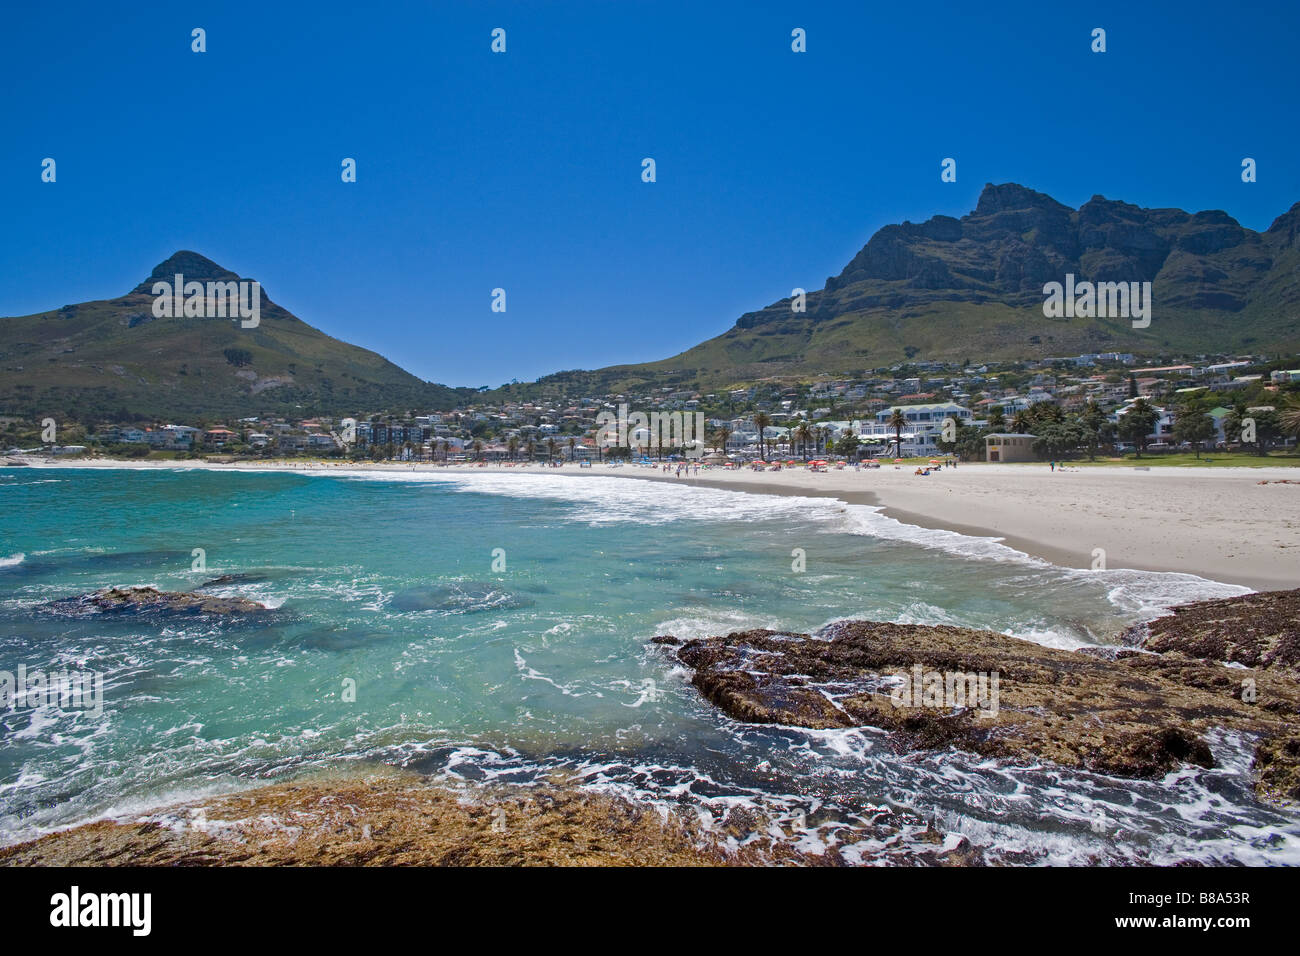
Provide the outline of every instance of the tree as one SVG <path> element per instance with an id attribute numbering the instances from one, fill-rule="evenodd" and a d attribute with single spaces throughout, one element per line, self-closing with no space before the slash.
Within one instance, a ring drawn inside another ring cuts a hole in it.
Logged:
<path id="1" fill-rule="evenodd" d="M 793 435 L 799 442 L 804 460 L 808 460 L 808 443 L 813 439 L 812 430 L 807 421 L 801 421 L 796 428 Z"/>
<path id="2" fill-rule="evenodd" d="M 990 413 L 988 419 L 988 425 L 992 432 L 999 432 L 1004 431 L 1006 424 L 1003 406 L 991 406 Z"/>
<path id="3" fill-rule="evenodd" d="M 901 450 L 901 432 L 902 428 L 907 426 L 907 420 L 900 408 L 895 407 L 892 411 L 887 423 L 889 427 L 893 428 L 895 432 L 896 457 L 902 457 Z"/>
<path id="4" fill-rule="evenodd" d="M 1216 433 L 1214 421 L 1191 402 L 1177 411 L 1172 433 L 1173 437 L 1179 442 L 1189 442 L 1193 447 L 1197 458 L 1200 459 L 1201 443 L 1213 437 Z"/>
<path id="5" fill-rule="evenodd" d="M 507 442 L 507 445 L 509 456 L 512 461 L 516 459 L 519 446 L 519 439 L 517 435 L 511 435 Z"/>
<path id="6" fill-rule="evenodd" d="M 1021 434 L 1034 434 L 1033 416 L 1026 410 L 1019 410 L 1013 416 L 1011 420 L 1011 428 L 1014 433 Z"/>
<path id="7" fill-rule="evenodd" d="M 1285 435 L 1300 438 L 1300 396 L 1294 395 L 1289 395 L 1284 398 L 1276 416 L 1280 431 Z"/>
<path id="8" fill-rule="evenodd" d="M 556 445 L 555 437 L 548 437 L 546 443 L 548 459 L 547 459 L 549 465 L 552 461 L 555 453 Z"/>
<path id="9" fill-rule="evenodd" d="M 755 426 L 758 432 L 760 447 L 760 457 L 766 461 L 767 456 L 767 442 L 766 429 L 770 426 L 771 422 L 770 416 L 764 412 L 758 412 L 754 418 Z"/>
<path id="10" fill-rule="evenodd" d="M 726 451 L 726 446 L 731 434 L 730 428 L 726 425 L 720 425 L 714 433 L 714 438 L 715 448 L 725 455 Z"/>
<path id="11" fill-rule="evenodd" d="M 1036 426 L 1035 439 L 1033 443 L 1034 450 L 1041 456 L 1056 459 L 1063 457 L 1073 452 L 1087 440 L 1087 434 L 1082 424 L 1075 420 L 1048 421 L 1042 426 Z"/>
<path id="12" fill-rule="evenodd" d="M 1248 416 L 1254 420 L 1256 432 L 1256 451 L 1261 456 L 1266 456 L 1268 450 L 1275 441 L 1283 437 L 1285 433 L 1281 417 L 1277 411 L 1263 408 L 1247 409 Z"/>
<path id="13" fill-rule="evenodd" d="M 569 459 L 572 463 L 574 459 L 576 442 L 576 437 L 570 436 L 567 441 L 567 443 L 569 454 Z"/>
<path id="14" fill-rule="evenodd" d="M 1139 398 L 1130 408 L 1119 417 L 1119 433 L 1122 438 L 1135 444 L 1138 458 L 1148 445 L 1150 437 L 1161 415 L 1145 399 Z"/>
<path id="15" fill-rule="evenodd" d="M 846 458 L 852 458 L 859 447 L 860 443 L 858 437 L 851 432 L 848 432 L 835 442 L 835 448 L 838 454 Z"/>
<path id="16" fill-rule="evenodd" d="M 1107 417 L 1095 400 L 1089 400 L 1084 410 L 1079 417 L 1079 422 L 1086 436 L 1089 460 L 1095 460 L 1095 454 L 1104 434 L 1109 428 L 1109 422 Z"/>

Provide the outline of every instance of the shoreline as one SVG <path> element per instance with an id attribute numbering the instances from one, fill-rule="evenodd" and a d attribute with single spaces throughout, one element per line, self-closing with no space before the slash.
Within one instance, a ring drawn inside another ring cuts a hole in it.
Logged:
<path id="1" fill-rule="evenodd" d="M 876 508 L 886 517 L 914 527 L 998 540 L 1007 547 L 1061 567 L 1088 569 L 1102 559 L 1105 568 L 1188 574 L 1260 591 L 1300 586 L 1300 485 L 1280 483 L 1296 473 L 1290 468 L 1224 468 L 1201 471 L 1061 468 L 1054 472 L 1046 466 L 969 463 L 924 477 L 914 475 L 911 466 L 812 473 L 802 469 L 777 472 L 725 471 L 716 468 L 697 476 L 679 478 L 650 466 L 596 464 L 592 468 L 565 467 L 383 462 L 152 462 L 95 460 L 31 463 L 37 469 L 84 469 L 246 471 L 328 474 L 336 471 L 464 475 L 480 473 L 629 478 L 757 494 L 834 498 L 848 504 Z"/>

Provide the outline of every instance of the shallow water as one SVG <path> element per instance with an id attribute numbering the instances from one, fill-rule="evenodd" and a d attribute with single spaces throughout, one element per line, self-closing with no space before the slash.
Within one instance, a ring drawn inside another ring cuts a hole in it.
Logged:
<path id="1" fill-rule="evenodd" d="M 819 732 L 735 724 L 702 700 L 651 636 L 671 633 L 683 638 L 759 626 L 810 631 L 842 617 L 983 627 L 1063 648 L 1106 642 L 1123 627 L 1175 603 L 1244 591 L 1189 575 L 1061 569 L 984 539 L 915 528 L 829 498 L 785 498 L 605 477 L 539 474 L 330 473 L 14 469 L 0 472 L 0 669 L 84 667 L 107 676 L 103 716 L 51 707 L 0 714 L 0 841 L 11 842 L 104 814 L 135 812 L 186 796 L 252 785 L 339 762 L 382 761 L 454 779 L 529 781 L 563 770 L 582 784 L 692 808 L 709 818 L 755 803 L 782 821 L 808 821 L 795 835 L 806 848 L 833 846 L 852 862 L 878 849 L 869 820 L 895 819 L 904 843 L 921 816 L 1009 861 L 1082 862 L 1090 860 L 1296 862 L 1300 819 L 1258 805 L 1248 790 L 1249 741 L 1228 735 L 1213 741 L 1219 769 L 1179 772 L 1160 782 L 1137 782 L 952 754 L 893 754 L 874 730 Z M 247 596 L 276 610 L 254 622 L 55 616 L 37 609 L 43 602 L 116 584 L 191 590 L 223 574 L 236 576 L 208 593 Z M 792 572 L 795 548 L 806 552 L 806 573 Z M 195 548 L 205 549 L 206 571 L 191 570 Z M 356 702 L 344 701 L 345 681 L 356 681 Z"/>

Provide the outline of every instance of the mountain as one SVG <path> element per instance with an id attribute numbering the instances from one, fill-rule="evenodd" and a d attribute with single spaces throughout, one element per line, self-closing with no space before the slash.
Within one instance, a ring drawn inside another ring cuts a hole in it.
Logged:
<path id="1" fill-rule="evenodd" d="M 389 408 L 450 408 L 464 397 L 462 391 L 424 382 L 375 353 L 332 338 L 273 303 L 262 289 L 259 325 L 245 329 L 237 319 L 154 316 L 153 283 L 183 275 L 186 281 L 237 281 L 243 278 L 194 252 L 180 251 L 158 265 L 148 278 L 122 297 L 66 306 L 55 311 L 0 320 L 0 413 L 32 417 L 51 415 L 89 420 L 212 419 L 253 415 L 337 415 Z"/>
<path id="2" fill-rule="evenodd" d="M 823 290 L 807 293 L 806 313 L 794 313 L 789 298 L 741 316 L 730 330 L 667 360 L 546 377 L 540 384 L 581 383 L 594 388 L 674 384 L 716 386 L 764 379 L 852 373 L 909 360 L 985 361 L 1045 358 L 1091 352 L 1123 351 L 1152 356 L 1172 353 L 1291 352 L 1300 350 L 1300 202 L 1261 233 L 1243 227 L 1223 211 L 1189 213 L 1178 209 L 1148 209 L 1096 195 L 1077 210 L 1015 183 L 984 187 L 975 210 L 959 219 L 943 216 L 881 228 L 839 274 L 828 278 Z M 1063 282 L 1070 272 L 1080 281 L 1152 282 L 1151 326 L 1139 330 L 1123 318 L 1048 319 L 1043 313 L 1044 283 Z"/>

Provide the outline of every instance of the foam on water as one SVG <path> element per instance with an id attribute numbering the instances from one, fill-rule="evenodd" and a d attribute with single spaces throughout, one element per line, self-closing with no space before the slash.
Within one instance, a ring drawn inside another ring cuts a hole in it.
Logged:
<path id="1" fill-rule="evenodd" d="M 810 632 L 844 617 L 985 628 L 1061 648 L 1106 642 L 1119 629 L 1181 601 L 1243 592 L 1189 575 L 1063 569 L 1019 553 L 995 539 L 918 529 L 830 498 L 780 497 L 604 476 L 336 471 L 328 473 L 240 472 L 70 474 L 66 483 L 29 490 L 34 507 L 0 515 L 0 536 L 12 557 L 0 563 L 0 662 L 94 667 L 107 675 L 104 719 L 51 709 L 0 716 L 0 841 L 11 842 L 102 815 L 132 815 L 182 798 L 283 780 L 301 772 L 369 761 L 406 766 L 451 783 L 544 783 L 560 771 L 581 786 L 687 810 L 737 847 L 764 837 L 737 824 L 748 807 L 768 818 L 766 836 L 854 861 L 885 851 L 916 859 L 936 848 L 921 837 L 932 817 L 951 843 L 963 834 L 998 862 L 1295 862 L 1298 817 L 1260 806 L 1249 790 L 1250 741 L 1228 735 L 1213 742 L 1218 769 L 1186 771 L 1162 781 L 1123 781 L 1047 766 L 1009 764 L 957 753 L 897 754 L 875 730 L 815 731 L 739 724 L 724 717 L 689 685 L 689 674 L 649 637 L 667 633 L 685 639 L 759 627 Z M 229 620 L 97 616 L 94 620 L 55 619 L 41 604 L 108 585 L 151 582 L 170 590 L 189 590 L 225 572 L 237 577 L 204 593 L 247 597 L 279 609 L 254 628 Z M 190 548 L 207 547 L 208 571 L 190 571 Z M 340 703 L 344 676 L 357 679 L 357 702 Z M 490 571 L 491 549 L 508 553 L 509 571 Z M 806 549 L 807 572 L 792 573 L 790 552 Z M 139 520 L 121 523 L 121 507 L 132 502 Z M 1094 831 L 1098 808 L 1110 823 Z"/>

